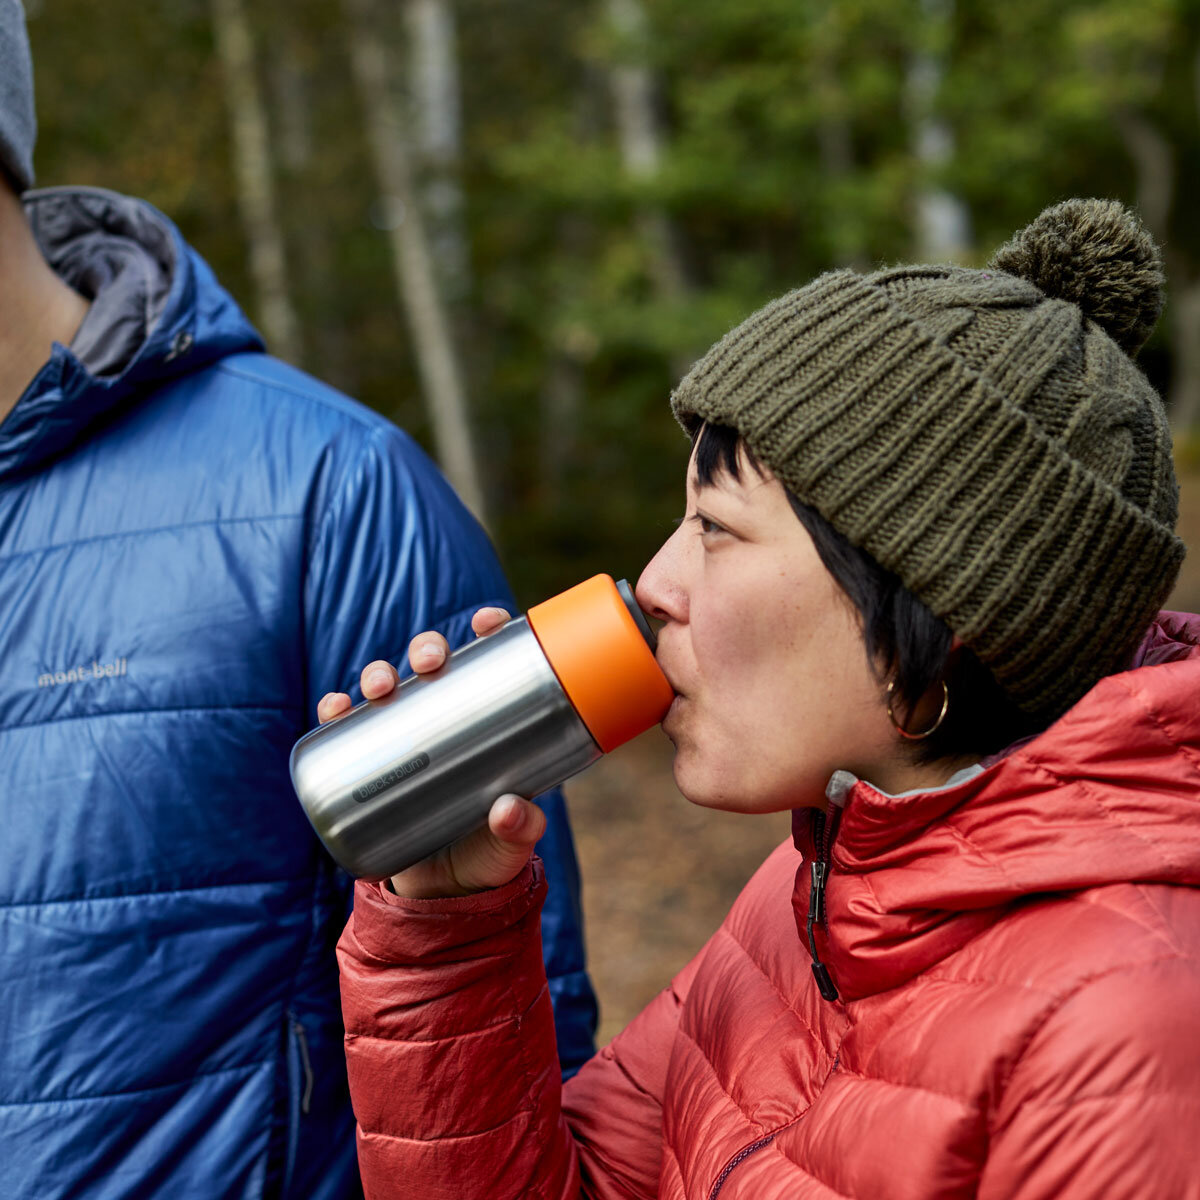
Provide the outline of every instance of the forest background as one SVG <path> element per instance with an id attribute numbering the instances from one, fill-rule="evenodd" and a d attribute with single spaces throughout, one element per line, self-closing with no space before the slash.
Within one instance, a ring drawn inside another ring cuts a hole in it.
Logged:
<path id="1" fill-rule="evenodd" d="M 827 269 L 916 259 L 976 264 L 1048 204 L 1072 195 L 1114 196 L 1135 205 L 1167 252 L 1168 308 L 1140 362 L 1167 399 L 1183 486 L 1183 537 L 1200 542 L 1200 0 L 262 0 L 25 0 L 37 71 L 39 185 L 88 184 L 144 196 L 173 218 L 263 330 L 271 349 L 386 414 L 422 441 L 491 530 L 523 607 L 600 570 L 634 578 L 681 512 L 686 445 L 665 403 L 673 382 L 710 343 L 763 302 Z M 670 785 L 668 749 L 656 733 L 594 768 L 571 789 L 605 1036 L 614 1032 L 698 946 L 787 821 L 748 822 L 687 809 Z M 1200 564 L 1187 563 L 1177 605 L 1200 608 Z"/>

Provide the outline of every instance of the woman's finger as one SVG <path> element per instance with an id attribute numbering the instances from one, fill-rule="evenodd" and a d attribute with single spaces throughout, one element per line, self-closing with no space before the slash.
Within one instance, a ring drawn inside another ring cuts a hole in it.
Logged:
<path id="1" fill-rule="evenodd" d="M 476 611 L 471 620 L 471 628 L 477 636 L 485 636 L 499 628 L 510 619 L 510 614 L 504 609 L 497 607 L 486 607 Z"/>
<path id="2" fill-rule="evenodd" d="M 520 873 L 545 829 L 545 815 L 538 806 L 518 796 L 509 794 L 499 797 L 490 808 L 487 826 L 449 848 L 449 867 L 458 891 L 469 892 L 502 886 Z"/>
<path id="3" fill-rule="evenodd" d="M 525 849 L 532 848 L 544 833 L 546 824 L 545 814 L 539 806 L 519 796 L 508 794 L 497 799 L 489 812 L 488 827 L 497 840 L 505 847 Z"/>
<path id="4" fill-rule="evenodd" d="M 546 816 L 537 805 L 514 795 L 505 795 L 495 801 L 489 813 L 488 823 L 449 846 L 391 878 L 391 888 L 398 895 L 410 898 L 427 898 L 463 895 L 504 885 L 520 873 L 545 829 Z"/>
<path id="5" fill-rule="evenodd" d="M 317 714 L 319 723 L 324 724 L 349 710 L 353 703 L 348 694 L 331 692 L 324 695 L 317 705 Z"/>
<path id="6" fill-rule="evenodd" d="M 360 680 L 360 686 L 364 697 L 368 699 L 378 699 L 390 693 L 394 688 L 398 680 L 397 672 L 392 665 L 382 660 L 375 660 L 362 669 Z"/>
<path id="7" fill-rule="evenodd" d="M 445 638 L 440 634 L 428 631 L 416 635 L 409 644 L 408 659 L 413 671 L 419 674 L 431 672 L 442 666 L 449 654 L 449 648 Z"/>

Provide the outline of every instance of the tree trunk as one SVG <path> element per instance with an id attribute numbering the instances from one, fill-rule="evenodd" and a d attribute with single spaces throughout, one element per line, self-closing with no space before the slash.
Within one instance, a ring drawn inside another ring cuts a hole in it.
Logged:
<path id="1" fill-rule="evenodd" d="M 450 482 L 474 514 L 484 521 L 483 489 L 472 443 L 464 387 L 453 347 L 450 325 L 438 286 L 431 249 L 416 191 L 404 127 L 388 87 L 388 67 L 382 42 L 373 27 L 371 0 L 343 0 L 354 78 L 361 100 L 372 155 L 381 193 L 395 217 L 388 231 L 397 291 L 408 322 L 439 459 Z"/>
<path id="2" fill-rule="evenodd" d="M 1170 233 L 1177 177 L 1174 148 L 1160 130 L 1142 114 L 1122 107 L 1114 113 L 1114 120 L 1136 172 L 1136 202 L 1144 224 L 1164 249 L 1168 292 L 1169 335 L 1171 344 L 1171 377 L 1167 405 L 1172 428 L 1178 433 L 1188 433 L 1200 426 L 1200 283 L 1184 253 L 1173 250 Z"/>
<path id="3" fill-rule="evenodd" d="M 597 336 L 583 324 L 566 325 L 558 315 L 543 325 L 546 360 L 540 397 L 539 446 L 539 474 L 545 506 L 552 509 L 561 503 L 578 464 L 578 448 L 585 439 L 581 434 L 586 417 L 587 385 L 586 364 L 599 348 Z M 548 311 L 557 315 L 571 310 L 580 290 L 586 290 L 587 256 L 594 232 L 590 221 L 577 211 L 567 211 L 558 218 L 553 254 L 555 261 L 569 266 L 555 275 L 556 281 L 549 299 Z M 607 72 L 584 62 L 575 86 L 573 136 L 578 145 L 595 145 L 602 136 L 609 104 Z"/>
<path id="4" fill-rule="evenodd" d="M 953 134 L 945 120 L 936 114 L 935 101 L 945 70 L 942 54 L 921 48 L 910 61 L 907 82 L 912 128 L 913 152 L 924 178 L 915 200 L 915 225 L 917 256 L 921 261 L 958 261 L 967 257 L 971 250 L 970 218 L 965 202 L 932 180 L 951 159 L 954 151 Z M 954 0 L 920 0 L 926 33 L 947 30 L 952 23 Z"/>
<path id="5" fill-rule="evenodd" d="M 415 151 L 414 170 L 438 285 L 448 310 L 452 340 L 462 367 L 466 394 L 482 394 L 487 369 L 470 301 L 472 286 L 470 243 L 466 220 L 466 204 L 462 180 L 462 121 L 456 26 L 452 0 L 407 0 L 405 11 L 408 33 L 409 67 L 409 102 Z M 463 348 L 471 346 L 475 352 L 466 358 Z"/>
<path id="6" fill-rule="evenodd" d="M 1167 249 L 1167 268 L 1172 350 L 1172 373 L 1168 410 L 1172 428 L 1176 434 L 1190 436 L 1200 433 L 1200 281 L 1188 271 L 1181 254 L 1173 254 Z M 1196 114 L 1200 118 L 1200 47 L 1192 57 L 1193 84 Z M 1165 241 L 1165 232 L 1158 237 Z"/>
<path id="7" fill-rule="evenodd" d="M 297 363 L 300 350 L 299 327 L 289 294 L 283 236 L 277 214 L 265 112 L 257 81 L 252 36 L 243 0 L 210 0 L 216 48 L 224 71 L 234 153 L 234 166 L 240 212 L 247 242 L 250 270 L 256 288 L 258 312 L 269 347 L 281 357 Z"/>
<path id="8" fill-rule="evenodd" d="M 1160 245 L 1169 245 L 1168 236 L 1175 179 L 1174 154 L 1170 143 L 1154 125 L 1142 115 L 1130 109 L 1121 107 L 1113 113 L 1114 121 L 1134 166 L 1136 175 L 1136 202 L 1143 221 Z"/>
<path id="9" fill-rule="evenodd" d="M 540 407 L 539 440 L 540 479 L 546 508 L 553 509 L 560 504 L 564 496 L 564 486 L 569 477 L 577 440 L 578 425 L 583 413 L 585 394 L 584 370 L 577 357 L 557 346 L 550 352 L 543 381 Z"/>
<path id="10" fill-rule="evenodd" d="M 818 156 L 823 184 L 827 189 L 845 183 L 854 171 L 855 159 L 852 127 L 846 113 L 845 93 L 839 79 L 839 68 L 834 47 L 827 38 L 813 38 L 813 73 L 820 114 L 816 127 Z M 869 267 L 862 241 L 856 230 L 848 236 L 839 236 L 833 248 L 833 258 L 837 266 L 866 271 Z"/>
<path id="11" fill-rule="evenodd" d="M 336 296 L 334 251 L 329 225 L 319 205 L 308 203 L 292 214 L 293 239 L 291 245 L 295 282 L 301 302 L 301 313 L 306 316 L 305 363 L 323 379 L 351 395 L 358 391 L 358 370 L 348 342 L 345 322 L 332 316 L 332 307 L 326 298 Z M 305 42 L 293 24 L 290 0 L 275 0 L 271 10 L 272 28 L 278 31 L 268 51 L 271 107 L 275 120 L 277 159 L 285 191 L 303 188 L 306 195 L 318 186 L 313 177 L 314 154 L 312 61 Z"/>
<path id="12" fill-rule="evenodd" d="M 454 15 L 449 0 L 408 0 L 406 12 L 409 33 L 411 93 L 417 174 L 436 267 L 445 298 L 452 304 L 463 303 L 470 291 L 469 245 L 465 225 L 465 205 L 461 181 L 461 111 Z"/>
<path id="13" fill-rule="evenodd" d="M 1200 429 L 1200 281 L 1180 281 L 1171 289 L 1171 321 L 1172 371 L 1168 410 L 1172 428 L 1178 434 L 1192 434 Z"/>
<path id="14" fill-rule="evenodd" d="M 627 176 L 637 181 L 649 181 L 659 173 L 662 154 L 662 130 L 655 104 L 654 80 L 650 70 L 641 59 L 647 33 L 646 15 L 641 0 L 606 0 L 608 17 L 613 27 L 634 51 L 626 60 L 613 65 L 610 76 L 620 153 Z M 677 233 L 668 215 L 658 205 L 644 204 L 637 214 L 638 229 L 648 249 L 651 275 L 658 295 L 664 301 L 680 300 L 689 290 Z"/>

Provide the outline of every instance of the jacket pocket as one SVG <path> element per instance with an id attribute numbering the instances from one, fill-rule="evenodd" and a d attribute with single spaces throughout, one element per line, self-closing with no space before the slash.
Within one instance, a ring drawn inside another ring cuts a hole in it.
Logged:
<path id="1" fill-rule="evenodd" d="M 303 1025 L 292 1011 L 285 1013 L 287 1032 L 288 1117 L 285 1166 L 282 1193 L 283 1198 L 290 1197 L 295 1160 L 300 1138 L 302 1121 L 309 1111 L 314 1083 L 307 1038 Z"/>

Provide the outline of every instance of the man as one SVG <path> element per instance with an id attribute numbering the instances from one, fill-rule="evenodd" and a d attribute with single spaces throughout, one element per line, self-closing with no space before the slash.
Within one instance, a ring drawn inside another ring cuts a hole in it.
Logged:
<path id="1" fill-rule="evenodd" d="M 31 191 L 34 114 L 25 21 L 18 0 L 0 0 L 0 797 L 0 1193 L 6 1200 L 289 1197 L 329 1200 L 358 1194 L 352 1117 L 347 1099 L 333 946 L 344 922 L 350 883 L 319 847 L 289 786 L 287 754 L 326 691 L 346 688 L 364 660 L 401 655 L 412 633 L 434 627 L 461 643 L 476 608 L 511 601 L 487 539 L 413 441 L 383 419 L 263 353 L 258 335 L 171 223 L 147 204 L 95 189 Z M 565 1065 L 576 1066 L 590 1053 L 595 1004 L 583 967 L 574 854 L 559 795 L 545 802 L 551 824 L 541 850 L 558 895 L 543 931 Z"/>

